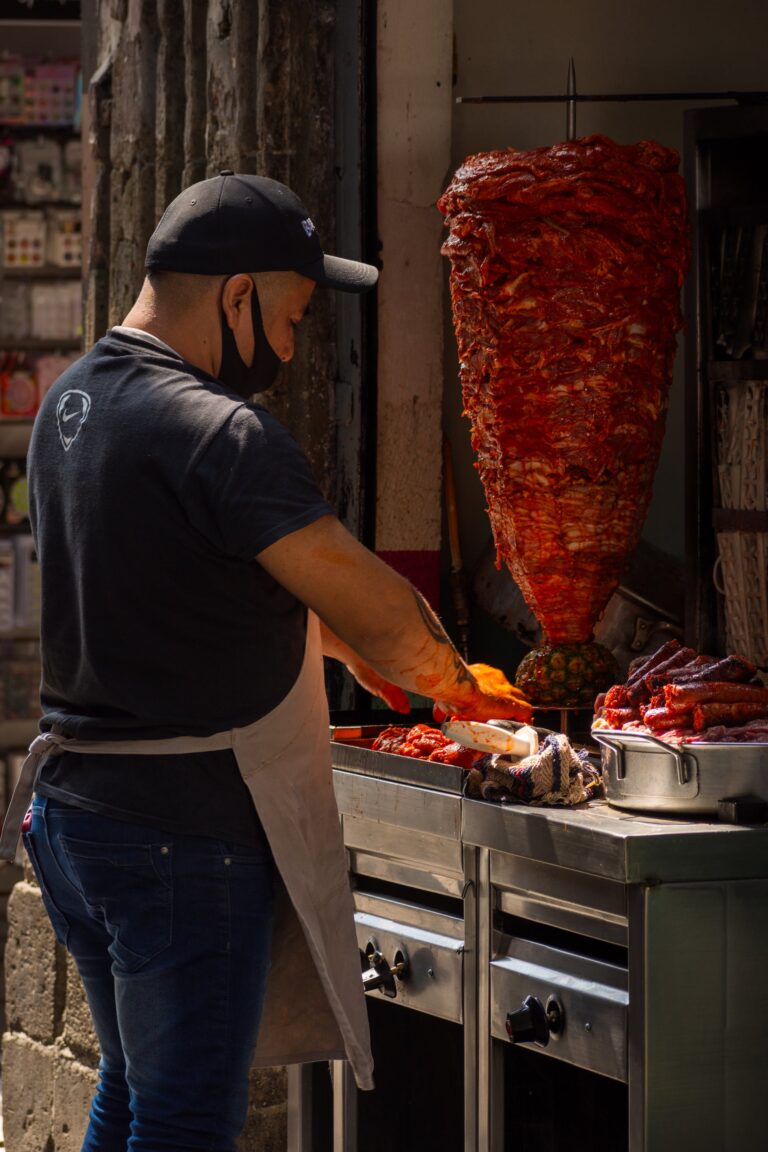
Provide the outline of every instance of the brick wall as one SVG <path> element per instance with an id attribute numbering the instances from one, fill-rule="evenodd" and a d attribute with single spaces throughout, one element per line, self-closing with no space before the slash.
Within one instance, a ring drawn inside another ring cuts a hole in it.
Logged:
<path id="1" fill-rule="evenodd" d="M 21 878 L 22 869 L 14 864 L 6 863 L 0 866 L 0 1033 L 5 1032 L 5 997 L 4 956 L 8 932 L 7 919 L 7 906 L 10 893 L 17 881 Z"/>
<path id="2" fill-rule="evenodd" d="M 2 1046 L 3 1116 L 6 1152 L 79 1152 L 87 1124 L 88 1111 L 97 1080 L 98 1049 L 81 983 L 70 957 L 57 943 L 31 870 L 27 865 L 23 878 L 13 887 L 8 900 L 8 934 L 5 953 L 5 1029 Z M 239 1146 L 240 1152 L 286 1152 L 286 1085 L 284 1068 L 252 1072 L 248 1119 Z"/>

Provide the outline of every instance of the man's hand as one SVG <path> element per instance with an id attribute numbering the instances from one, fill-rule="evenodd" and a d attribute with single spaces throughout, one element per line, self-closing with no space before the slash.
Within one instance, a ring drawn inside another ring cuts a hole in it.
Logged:
<path id="1" fill-rule="evenodd" d="M 528 723 L 532 717 L 532 709 L 521 691 L 510 683 L 502 671 L 485 664 L 472 664 L 467 666 L 475 682 L 476 692 L 460 702 L 458 708 L 445 701 L 436 701 L 433 712 L 436 722 L 440 723 L 450 715 L 463 719 L 469 719 L 481 721 L 491 719 L 508 719 Z"/>

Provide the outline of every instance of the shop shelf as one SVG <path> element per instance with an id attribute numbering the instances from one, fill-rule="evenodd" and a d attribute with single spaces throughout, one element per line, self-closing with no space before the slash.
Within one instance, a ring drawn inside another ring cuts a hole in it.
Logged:
<path id="1" fill-rule="evenodd" d="M 3 266 L 0 270 L 0 278 L 17 279 L 45 279 L 49 280 L 62 279 L 82 279 L 82 266 L 67 267 L 54 265 L 44 265 L 42 266 Z"/>

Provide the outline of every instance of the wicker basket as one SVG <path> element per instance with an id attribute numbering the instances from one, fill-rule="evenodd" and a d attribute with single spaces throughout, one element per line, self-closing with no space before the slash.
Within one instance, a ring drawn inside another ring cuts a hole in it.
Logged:
<path id="1" fill-rule="evenodd" d="M 717 464 L 721 510 L 716 522 L 719 557 L 715 582 L 724 597 L 727 651 L 741 653 L 762 667 L 768 666 L 768 504 L 768 455 L 766 451 L 766 425 L 768 421 L 768 383 L 747 381 L 720 385 L 717 398 Z"/>

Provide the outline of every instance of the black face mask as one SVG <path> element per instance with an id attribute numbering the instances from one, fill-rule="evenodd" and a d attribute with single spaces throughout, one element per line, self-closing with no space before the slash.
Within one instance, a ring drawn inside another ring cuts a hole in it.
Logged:
<path id="1" fill-rule="evenodd" d="M 247 400 L 252 394 L 267 391 L 276 378 L 281 362 L 268 340 L 264 328 L 257 290 L 254 283 L 251 299 L 251 308 L 255 350 L 252 364 L 248 366 L 241 357 L 231 328 L 222 309 L 221 314 L 222 342 L 222 357 L 218 378 L 225 387 Z"/>

